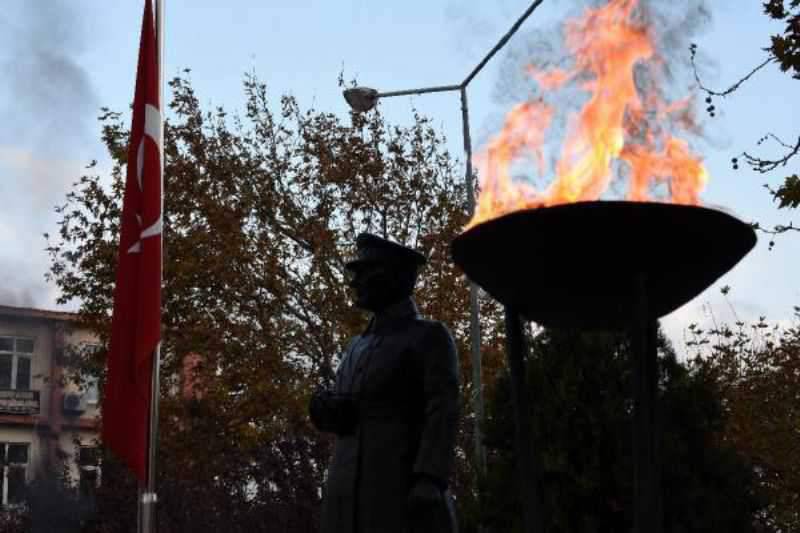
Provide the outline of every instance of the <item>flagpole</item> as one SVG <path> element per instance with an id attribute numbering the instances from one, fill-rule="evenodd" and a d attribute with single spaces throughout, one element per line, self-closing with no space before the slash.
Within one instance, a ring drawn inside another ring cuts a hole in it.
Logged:
<path id="1" fill-rule="evenodd" d="M 139 509 L 139 527 L 141 533 L 155 533 L 157 529 L 156 524 L 156 507 L 157 503 L 156 480 L 160 383 L 160 365 L 161 341 L 154 350 L 152 362 L 150 409 L 149 414 L 149 430 L 147 456 L 147 478 L 144 490 L 140 488 Z M 160 141 L 159 152 L 161 189 L 160 194 L 161 207 L 160 212 L 163 221 L 164 174 L 163 170 L 165 166 L 164 153 L 164 83 L 163 71 L 164 55 L 164 0 L 155 0 L 155 21 L 158 63 L 157 61 L 160 121 Z M 161 236 L 161 274 L 158 281 L 163 280 L 163 230 Z"/>

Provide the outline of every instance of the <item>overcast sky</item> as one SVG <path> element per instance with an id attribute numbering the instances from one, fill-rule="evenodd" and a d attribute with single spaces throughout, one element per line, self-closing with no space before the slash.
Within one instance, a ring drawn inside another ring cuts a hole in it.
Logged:
<path id="1" fill-rule="evenodd" d="M 267 3 L 250 0 L 167 0 L 166 37 L 166 77 L 189 67 L 201 102 L 242 109 L 242 73 L 253 70 L 268 84 L 273 97 L 290 91 L 304 105 L 346 116 L 347 110 L 336 85 L 338 72 L 380 89 L 391 90 L 459 83 L 527 7 L 530 1 L 408 0 L 404 2 L 378 2 L 367 0 L 275 0 Z M 97 0 L 9 0 L 0 14 L 0 193 L 0 304 L 55 308 L 56 289 L 43 281 L 48 263 L 42 234 L 57 232 L 53 210 L 90 160 L 99 160 L 101 170 L 110 164 L 99 139 L 98 113 L 101 105 L 125 112 L 132 98 L 142 1 L 108 2 Z M 756 150 L 756 140 L 768 131 L 787 139 L 797 138 L 800 115 L 796 103 L 799 84 L 771 66 L 723 103 L 715 119 L 704 117 L 706 137 L 697 144 L 712 177 L 703 201 L 728 208 L 744 219 L 770 225 L 792 221 L 791 214 L 777 211 L 762 186 L 766 179 L 742 167 L 734 173 L 729 160 L 744 150 Z M 679 80 L 691 74 L 686 70 L 687 51 L 680 39 L 698 43 L 705 82 L 725 87 L 762 60 L 769 35 L 779 29 L 760 12 L 760 3 L 749 0 L 712 0 L 706 3 L 711 19 L 698 16 L 699 0 L 679 0 L 655 5 L 671 6 L 677 45 L 669 57 Z M 788 320 L 800 299 L 796 273 L 800 252 L 800 235 L 788 235 L 770 252 L 762 235 L 756 250 L 714 287 L 663 321 L 675 341 L 687 323 L 707 317 L 710 308 L 718 320 L 731 320 L 731 311 L 719 292 L 720 285 L 732 285 L 731 301 L 740 317 Z M 546 0 L 509 44 L 469 87 L 473 139 L 477 149 L 495 130 L 517 95 L 507 76 L 531 45 L 546 40 L 568 12 L 577 9 L 579 1 Z M 381 107 L 391 121 L 408 123 L 412 105 L 435 119 L 449 139 L 452 153 L 461 154 L 461 121 L 456 93 L 386 99 Z"/>

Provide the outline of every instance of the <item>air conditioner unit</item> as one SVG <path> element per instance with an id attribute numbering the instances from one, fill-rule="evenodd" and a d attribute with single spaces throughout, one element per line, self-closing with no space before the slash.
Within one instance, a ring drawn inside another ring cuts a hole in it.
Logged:
<path id="1" fill-rule="evenodd" d="M 86 411 L 86 401 L 83 394 L 72 393 L 64 394 L 63 401 L 63 410 L 65 414 L 74 414 L 72 415 L 80 414 Z"/>

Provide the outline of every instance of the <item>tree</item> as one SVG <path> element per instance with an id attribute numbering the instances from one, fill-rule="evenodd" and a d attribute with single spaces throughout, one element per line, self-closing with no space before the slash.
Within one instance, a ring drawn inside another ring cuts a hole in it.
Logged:
<path id="1" fill-rule="evenodd" d="M 630 348 L 622 335 L 547 329 L 532 338 L 527 370 L 531 399 L 528 411 L 533 420 L 534 446 L 540 464 L 545 530 L 556 532 L 614 532 L 631 530 L 633 519 L 632 406 Z M 665 532 L 717 531 L 742 532 L 753 531 L 754 517 L 762 506 L 752 489 L 753 476 L 748 464 L 722 439 L 723 411 L 710 376 L 703 368 L 692 368 L 678 362 L 669 344 L 661 336 L 659 350 L 660 369 L 659 396 L 663 500 Z M 520 504 L 514 484 L 512 427 L 508 375 L 503 375 L 489 400 L 487 434 L 490 467 L 484 486 L 487 505 L 482 511 L 484 521 L 497 531 L 519 531 Z"/>
<path id="2" fill-rule="evenodd" d="M 464 185 L 443 140 L 428 120 L 415 112 L 410 127 L 389 126 L 378 112 L 352 116 L 346 125 L 334 114 L 302 109 L 292 96 L 283 96 L 274 111 L 265 85 L 252 75 L 244 79 L 246 105 L 243 115 L 202 108 L 187 73 L 172 80 L 171 116 L 165 127 L 165 186 L 162 378 L 159 447 L 159 515 L 161 532 L 218 529 L 233 531 L 316 531 L 320 486 L 331 442 L 311 429 L 306 416 L 307 399 L 316 384 L 331 379 L 343 343 L 365 325 L 363 317 L 349 305 L 343 266 L 357 232 L 373 231 L 417 247 L 431 257 L 417 292 L 422 313 L 444 321 L 454 331 L 466 367 L 468 322 L 467 286 L 449 258 L 449 243 L 467 222 Z M 79 301 L 81 318 L 107 345 L 113 290 L 113 277 L 128 133 L 121 114 L 106 109 L 101 116 L 103 139 L 115 163 L 109 187 L 98 174 L 82 176 L 58 211 L 61 217 L 57 239 L 49 245 L 51 278 L 61 290 L 60 303 Z M 118 507 L 109 504 L 132 496 L 128 480 L 106 483 L 98 495 L 99 523 L 118 523 Z M 188 403 L 176 394 L 183 356 L 201 354 L 198 382 L 203 393 Z M 104 352 L 75 358 L 77 370 L 99 376 L 102 395 Z M 468 453 L 460 453 L 459 487 L 468 487 Z M 126 496 L 102 494 L 106 487 L 119 488 Z M 498 315 L 487 303 L 487 325 Z M 470 395 L 469 379 L 462 389 Z"/>
<path id="3" fill-rule="evenodd" d="M 690 344 L 696 351 L 695 364 L 702 367 L 713 376 L 722 398 L 726 419 L 724 438 L 751 461 L 757 477 L 758 490 L 769 503 L 760 516 L 766 526 L 784 532 L 800 531 L 800 474 L 794 457 L 800 449 L 800 414 L 797 407 L 800 400 L 800 333 L 797 325 L 783 329 L 769 326 L 762 316 L 756 323 L 748 325 L 739 320 L 733 325 L 716 325 L 706 332 L 692 325 L 693 339 Z M 767 59 L 724 91 L 713 90 L 703 85 L 695 69 L 697 80 L 710 105 L 714 98 L 727 96 L 738 90 L 760 70 L 770 64 L 778 64 L 783 71 L 800 81 L 800 0 L 764 0 L 762 4 L 767 16 L 784 24 L 782 33 L 770 37 Z M 800 136 L 794 141 L 785 141 L 772 133 L 767 133 L 757 143 L 776 142 L 783 150 L 783 155 L 774 159 L 766 159 L 748 152 L 742 154 L 745 163 L 763 175 L 778 171 L 797 161 L 796 157 L 800 151 Z M 765 185 L 781 209 L 797 209 L 800 205 L 800 180 L 797 173 L 790 173 L 777 188 Z M 755 226 L 760 230 L 773 234 L 800 230 L 790 222 L 771 229 Z M 697 49 L 693 44 L 691 53 L 693 60 Z M 738 158 L 733 158 L 734 169 L 738 168 Z"/>
<path id="4" fill-rule="evenodd" d="M 770 45 L 765 49 L 768 53 L 768 57 L 751 71 L 725 90 L 715 90 L 703 85 L 694 62 L 697 49 L 695 44 L 691 45 L 690 52 L 696 80 L 701 90 L 706 93 L 707 110 L 712 117 L 715 113 L 714 98 L 727 96 L 738 90 L 760 70 L 770 64 L 777 63 L 783 72 L 787 72 L 795 79 L 800 80 L 800 0 L 763 0 L 763 7 L 766 15 L 785 24 L 783 33 L 771 36 Z M 741 154 L 745 163 L 758 172 L 764 174 L 786 167 L 800 151 L 800 134 L 795 142 L 786 142 L 773 133 L 766 133 L 758 142 L 759 146 L 765 142 L 775 142 L 784 149 L 784 155 L 774 159 L 763 158 L 745 151 Z M 782 183 L 776 188 L 765 185 L 780 208 L 797 208 L 800 204 L 800 179 L 796 172 L 784 177 Z M 800 231 L 800 227 L 796 227 L 791 222 L 787 225 L 779 225 L 772 229 L 762 228 L 756 224 L 758 229 L 774 235 L 791 231 Z M 738 169 L 740 159 L 732 158 L 733 169 Z M 775 242 L 770 242 L 771 247 Z"/>
<path id="5" fill-rule="evenodd" d="M 800 531 L 800 465 L 797 460 L 797 454 L 800 449 L 800 321 L 800 308 L 796 308 L 795 325 L 785 328 L 768 325 L 763 318 L 756 323 L 748 325 L 740 321 L 733 326 L 719 325 L 708 331 L 700 330 L 696 325 L 689 328 L 693 334 L 690 345 L 695 351 L 695 365 L 712 377 L 721 399 L 726 421 L 722 437 L 748 459 L 756 475 L 758 490 L 768 504 L 761 514 L 760 520 L 776 531 L 787 533 Z"/>

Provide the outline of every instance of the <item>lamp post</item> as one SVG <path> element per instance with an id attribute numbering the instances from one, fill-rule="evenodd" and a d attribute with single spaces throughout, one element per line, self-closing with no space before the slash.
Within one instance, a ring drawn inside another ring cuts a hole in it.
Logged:
<path id="1" fill-rule="evenodd" d="M 470 217 L 475 211 L 475 195 L 474 176 L 472 168 L 472 147 L 470 135 L 468 106 L 466 90 L 469 84 L 490 60 L 509 40 L 524 22 L 544 0 L 535 0 L 509 30 L 467 76 L 461 83 L 457 84 L 384 92 L 368 87 L 357 87 L 343 90 L 344 98 L 354 112 L 365 112 L 374 108 L 379 99 L 397 96 L 414 95 L 442 92 L 458 91 L 460 95 L 462 118 L 463 141 L 465 154 L 465 179 L 468 209 Z M 474 282 L 470 282 L 470 341 L 474 391 L 473 401 L 475 413 L 474 439 L 475 453 L 478 469 L 482 474 L 485 470 L 485 453 L 482 441 L 481 422 L 484 416 L 482 389 L 480 346 L 480 330 L 478 296 L 478 287 Z"/>

